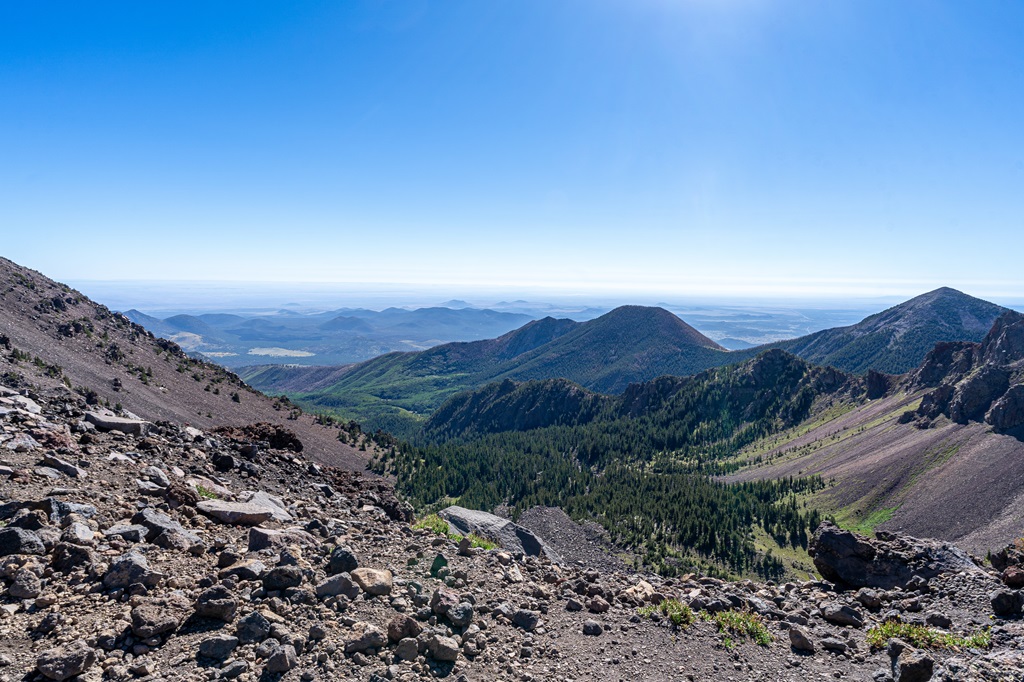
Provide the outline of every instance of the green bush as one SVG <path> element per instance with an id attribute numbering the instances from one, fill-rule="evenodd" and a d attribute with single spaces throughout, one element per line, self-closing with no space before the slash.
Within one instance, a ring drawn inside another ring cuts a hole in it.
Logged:
<path id="1" fill-rule="evenodd" d="M 872 627 L 867 632 L 867 642 L 874 648 L 882 648 L 886 646 L 890 638 L 899 638 L 918 648 L 947 649 L 978 648 L 988 648 L 991 644 L 991 633 L 987 628 L 981 631 L 964 636 L 960 636 L 919 625 L 888 621 Z"/>

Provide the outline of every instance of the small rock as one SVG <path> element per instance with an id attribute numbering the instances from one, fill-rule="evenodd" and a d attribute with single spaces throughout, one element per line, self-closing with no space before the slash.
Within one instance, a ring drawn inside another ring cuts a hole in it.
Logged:
<path id="1" fill-rule="evenodd" d="M 794 626 L 789 629 L 789 636 L 791 645 L 793 649 L 800 652 L 812 653 L 816 650 L 814 644 L 804 629 L 798 626 Z"/>
<path id="2" fill-rule="evenodd" d="M 238 621 L 235 632 L 241 644 L 260 643 L 269 637 L 271 626 L 270 622 L 261 614 L 257 612 L 253 612 Z"/>
<path id="3" fill-rule="evenodd" d="M 238 604 L 237 600 L 229 589 L 223 585 L 215 585 L 202 593 L 197 600 L 195 610 L 196 616 L 229 622 L 234 619 Z"/>
<path id="4" fill-rule="evenodd" d="M 603 633 L 603 629 L 601 625 L 597 620 L 589 619 L 583 623 L 583 634 L 590 636 L 598 636 Z"/>
<path id="5" fill-rule="evenodd" d="M 414 619 L 407 615 L 403 614 L 398 614 L 388 623 L 387 630 L 388 639 L 392 642 L 399 642 L 408 638 L 416 638 L 422 631 L 422 625 Z"/>
<path id="6" fill-rule="evenodd" d="M 15 527 L 0 528 L 0 556 L 17 555 L 40 555 L 45 553 L 45 547 L 39 536 L 35 532 Z"/>
<path id="7" fill-rule="evenodd" d="M 200 643 L 199 650 L 199 655 L 203 657 L 219 660 L 223 660 L 229 656 L 239 644 L 239 639 L 233 636 L 220 634 L 205 639 Z"/>
<path id="8" fill-rule="evenodd" d="M 359 587 L 352 581 L 347 573 L 341 573 L 327 578 L 316 585 L 315 590 L 316 597 L 323 599 L 334 596 L 340 595 L 344 595 L 350 599 L 354 599 L 359 593 Z"/>
<path id="9" fill-rule="evenodd" d="M 298 661 L 295 648 L 291 644 L 286 644 L 277 647 L 270 655 L 267 660 L 266 671 L 272 673 L 281 673 L 289 671 L 297 665 Z"/>
<path id="10" fill-rule="evenodd" d="M 354 554 L 346 547 L 336 547 L 332 552 L 329 559 L 328 572 L 332 575 L 343 573 L 349 573 L 358 567 L 358 561 Z"/>
<path id="11" fill-rule="evenodd" d="M 447 662 L 457 661 L 460 650 L 458 642 L 453 638 L 437 635 L 432 635 L 427 643 L 427 649 L 433 659 L 438 661 Z"/>
<path id="12" fill-rule="evenodd" d="M 352 579 L 367 593 L 376 596 L 381 596 L 390 594 L 392 589 L 392 575 L 390 571 L 367 568 L 357 568 L 351 572 Z"/>

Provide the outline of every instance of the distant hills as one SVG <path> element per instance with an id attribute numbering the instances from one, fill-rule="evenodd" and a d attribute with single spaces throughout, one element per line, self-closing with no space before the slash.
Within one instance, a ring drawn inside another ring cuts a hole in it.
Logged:
<path id="1" fill-rule="evenodd" d="M 247 314 L 205 313 L 197 315 L 181 314 L 161 319 L 133 309 L 123 313 L 127 318 L 143 326 L 155 335 L 175 342 L 188 352 L 200 354 L 230 368 L 261 364 L 342 365 L 366 360 L 389 352 L 422 350 L 445 342 L 487 339 L 517 328 L 534 319 L 528 314 L 471 308 L 430 307 L 410 310 L 392 307 L 381 311 L 345 308 L 327 312 L 303 314 L 288 310 Z"/>
<path id="2" fill-rule="evenodd" d="M 815 364 L 832 366 L 848 372 L 863 373 L 869 370 L 899 374 L 916 367 L 935 344 L 944 341 L 978 342 L 1005 308 L 944 287 L 915 298 L 852 325 L 822 331 L 788 341 L 732 351 L 728 351 L 668 311 L 658 307 L 625 306 L 583 323 L 544 317 L 493 340 L 442 345 L 417 353 L 393 353 L 329 373 L 322 369 L 250 367 L 239 371 L 249 384 L 271 393 L 283 392 L 311 408 L 329 411 L 407 436 L 450 396 L 508 378 L 518 381 L 563 378 L 595 392 L 618 394 L 632 384 L 665 375 L 686 376 L 714 367 L 743 362 L 768 349 L 782 349 Z"/>
<path id="3" fill-rule="evenodd" d="M 278 368 L 256 367 L 239 370 L 246 382 L 269 393 L 288 392 L 312 408 L 337 411 L 340 415 L 356 417 L 375 427 L 407 435 L 447 398 L 459 392 L 507 378 L 521 380 L 561 377 L 599 392 L 619 393 L 631 383 L 667 374 L 687 375 L 728 362 L 728 352 L 665 309 L 626 305 L 585 323 L 544 317 L 496 339 L 476 342 L 446 344 L 417 353 L 393 353 L 356 365 L 336 375 L 336 382 L 328 387 L 318 380 L 324 372 L 313 368 Z"/>

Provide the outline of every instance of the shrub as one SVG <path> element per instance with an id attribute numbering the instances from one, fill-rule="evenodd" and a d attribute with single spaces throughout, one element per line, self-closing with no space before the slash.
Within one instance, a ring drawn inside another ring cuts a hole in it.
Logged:
<path id="1" fill-rule="evenodd" d="M 674 625 L 678 627 L 686 628 L 694 622 L 694 614 L 689 606 L 675 599 L 667 599 L 656 605 L 652 604 L 641 608 L 639 612 L 641 616 L 649 617 L 658 612 L 665 616 Z"/>
<path id="2" fill-rule="evenodd" d="M 867 632 L 867 642 L 874 648 L 884 648 L 890 638 L 899 638 L 918 648 L 947 649 L 978 648 L 988 648 L 991 644 L 991 634 L 988 628 L 981 631 L 964 636 L 957 635 L 918 625 L 893 621 L 888 621 L 870 628 Z"/>
<path id="3" fill-rule="evenodd" d="M 773 638 L 760 615 L 746 610 L 729 610 L 711 614 L 702 611 L 702 617 L 716 624 L 719 632 L 723 634 L 730 633 L 749 638 L 761 646 L 769 646 Z M 727 637 L 727 641 L 732 644 L 731 639 Z"/>

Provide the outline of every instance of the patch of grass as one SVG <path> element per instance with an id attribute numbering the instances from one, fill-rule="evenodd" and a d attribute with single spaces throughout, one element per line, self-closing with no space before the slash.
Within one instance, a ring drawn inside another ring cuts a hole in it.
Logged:
<path id="1" fill-rule="evenodd" d="M 864 535 L 872 535 L 876 527 L 891 519 L 898 507 L 898 506 L 882 508 L 872 512 L 858 523 L 847 528 L 854 532 Z"/>
<path id="2" fill-rule="evenodd" d="M 692 624 L 695 619 L 694 613 L 689 606 L 675 599 L 667 599 L 656 605 L 652 604 L 639 609 L 639 614 L 645 617 L 649 617 L 656 613 L 660 613 L 669 619 L 672 624 L 678 627 L 685 628 Z"/>
<path id="3" fill-rule="evenodd" d="M 867 642 L 874 648 L 884 648 L 890 638 L 899 638 L 918 648 L 926 648 L 937 649 L 989 648 L 991 644 L 991 634 L 988 628 L 981 631 L 964 636 L 944 632 L 923 626 L 893 621 L 889 621 L 870 628 L 867 632 Z"/>
<path id="4" fill-rule="evenodd" d="M 415 529 L 426 530 L 438 535 L 443 536 L 458 542 L 462 540 L 463 536 L 457 533 L 452 532 L 449 523 L 436 514 L 428 514 L 415 522 L 412 527 Z M 469 533 L 466 537 L 469 539 L 471 546 L 487 550 L 499 548 L 497 543 L 476 533 Z"/>
<path id="5" fill-rule="evenodd" d="M 416 521 L 412 527 L 419 530 L 427 530 L 436 534 L 448 537 L 450 528 L 449 523 L 436 514 L 429 514 Z"/>
<path id="6" fill-rule="evenodd" d="M 471 533 L 466 536 L 470 541 L 472 547 L 480 548 L 485 550 L 496 549 L 500 546 L 497 543 L 487 538 L 476 533 Z"/>
<path id="7" fill-rule="evenodd" d="M 729 633 L 750 639 L 760 646 L 768 646 L 773 640 L 772 636 L 760 615 L 746 610 L 728 610 L 712 614 L 705 612 L 700 613 L 702 618 L 716 624 L 719 632 L 725 634 Z M 726 639 L 731 645 L 732 641 L 727 635 Z"/>
<path id="8" fill-rule="evenodd" d="M 201 485 L 197 485 L 196 490 L 197 494 L 202 498 L 209 500 L 214 500 L 219 499 L 219 496 L 213 491 Z"/>

